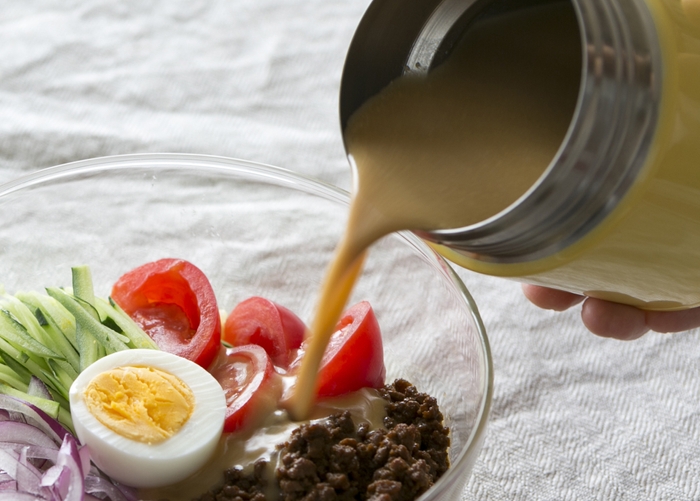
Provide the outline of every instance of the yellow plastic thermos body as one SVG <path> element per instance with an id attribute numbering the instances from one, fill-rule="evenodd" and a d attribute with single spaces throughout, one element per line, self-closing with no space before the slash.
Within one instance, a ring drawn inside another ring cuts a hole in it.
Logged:
<path id="1" fill-rule="evenodd" d="M 638 306 L 646 309 L 673 310 L 700 306 L 700 0 L 570 0 L 578 20 L 583 61 L 578 101 L 569 129 L 558 153 L 536 184 L 513 205 L 485 222 L 464 228 L 417 232 L 446 257 L 466 269 Z M 341 126 L 362 102 L 405 71 L 427 71 L 445 57 L 450 45 L 478 14 L 489 8 L 496 12 L 544 3 L 540 0 L 431 0 L 408 2 L 401 0 L 374 0 L 359 26 L 349 50 L 341 85 Z"/>

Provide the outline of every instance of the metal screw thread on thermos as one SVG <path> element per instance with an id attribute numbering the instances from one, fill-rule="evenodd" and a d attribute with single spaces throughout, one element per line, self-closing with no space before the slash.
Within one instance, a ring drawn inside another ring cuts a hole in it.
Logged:
<path id="1" fill-rule="evenodd" d="M 579 240 L 610 214 L 637 179 L 645 163 L 659 116 L 662 57 L 653 17 L 644 0 L 570 0 L 578 20 L 581 38 L 583 63 L 578 101 L 568 132 L 557 154 L 542 177 L 515 205 L 486 221 L 465 228 L 419 232 L 422 237 L 460 251 L 473 258 L 494 263 L 522 263 L 550 256 Z M 536 0 L 453 0 L 414 2 L 399 0 L 374 0 L 359 25 L 348 53 L 341 84 L 340 116 L 343 130 L 349 117 L 363 102 L 395 78 L 410 72 L 424 72 L 442 62 L 454 42 L 474 18 L 489 9 L 497 12 L 543 3 Z"/>

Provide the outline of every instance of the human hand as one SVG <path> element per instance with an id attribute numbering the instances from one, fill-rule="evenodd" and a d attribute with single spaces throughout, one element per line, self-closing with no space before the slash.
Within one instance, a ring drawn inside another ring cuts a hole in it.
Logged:
<path id="1" fill-rule="evenodd" d="M 532 303 L 541 308 L 558 311 L 563 311 L 582 302 L 581 318 L 584 324 L 591 332 L 600 336 L 626 340 L 637 339 L 650 330 L 658 332 L 679 332 L 700 326 L 700 307 L 677 311 L 645 311 L 632 306 L 582 296 L 567 292 L 523 283 L 522 287 L 525 295 Z"/>

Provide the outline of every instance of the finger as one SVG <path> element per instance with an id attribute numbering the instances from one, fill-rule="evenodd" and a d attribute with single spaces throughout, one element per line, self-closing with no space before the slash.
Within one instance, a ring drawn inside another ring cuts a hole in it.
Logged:
<path id="1" fill-rule="evenodd" d="M 613 338 L 623 340 L 631 340 L 636 339 L 648 332 L 649 328 L 646 322 L 646 312 L 632 306 L 606 301 L 594 298 L 587 298 L 583 304 L 581 315 L 584 325 L 593 333 L 603 337 Z"/>
<path id="2" fill-rule="evenodd" d="M 646 322 L 650 329 L 654 331 L 664 333 L 686 331 L 700 326 L 700 308 L 692 308 L 692 309 L 676 311 L 646 311 Z"/>
<path id="3" fill-rule="evenodd" d="M 522 284 L 523 293 L 532 303 L 541 308 L 550 310 L 563 311 L 579 303 L 584 299 L 583 296 L 563 291 L 527 284 Z"/>

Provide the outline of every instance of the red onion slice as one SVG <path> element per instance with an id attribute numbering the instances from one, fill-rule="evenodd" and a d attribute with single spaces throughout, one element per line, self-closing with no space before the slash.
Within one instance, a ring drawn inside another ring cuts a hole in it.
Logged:
<path id="1" fill-rule="evenodd" d="M 45 383 L 36 376 L 32 375 L 29 382 L 27 394 L 37 396 L 49 400 L 53 400 L 53 398 Z"/>
<path id="2" fill-rule="evenodd" d="M 131 488 L 113 483 L 95 468 L 91 468 L 89 452 L 87 448 L 79 446 L 77 439 L 58 422 L 32 404 L 0 393 L 0 501 L 103 501 L 108 498 L 114 501 L 137 501 L 135 493 Z M 54 464 L 44 471 L 44 461 Z"/>
<path id="3" fill-rule="evenodd" d="M 41 430 L 34 426 L 25 423 L 10 421 L 0 422 L 0 444 L 10 444 L 33 445 L 58 450 L 58 446 L 54 440 Z"/>
<path id="4" fill-rule="evenodd" d="M 41 485 L 41 481 L 43 473 L 27 461 L 26 449 L 22 449 L 20 452 L 17 464 L 16 477 L 18 490 L 22 492 L 27 492 L 38 496 L 45 497 L 45 492 Z"/>
<path id="5" fill-rule="evenodd" d="M 37 501 L 37 497 L 35 495 L 26 493 L 6 491 L 0 491 L 0 501 Z"/>
<path id="6" fill-rule="evenodd" d="M 56 420 L 52 418 L 40 409 L 33 405 L 24 401 L 4 394 L 0 394 L 0 408 L 10 412 L 19 413 L 23 415 L 53 439 L 58 445 L 62 442 L 65 435 L 70 433 Z"/>

